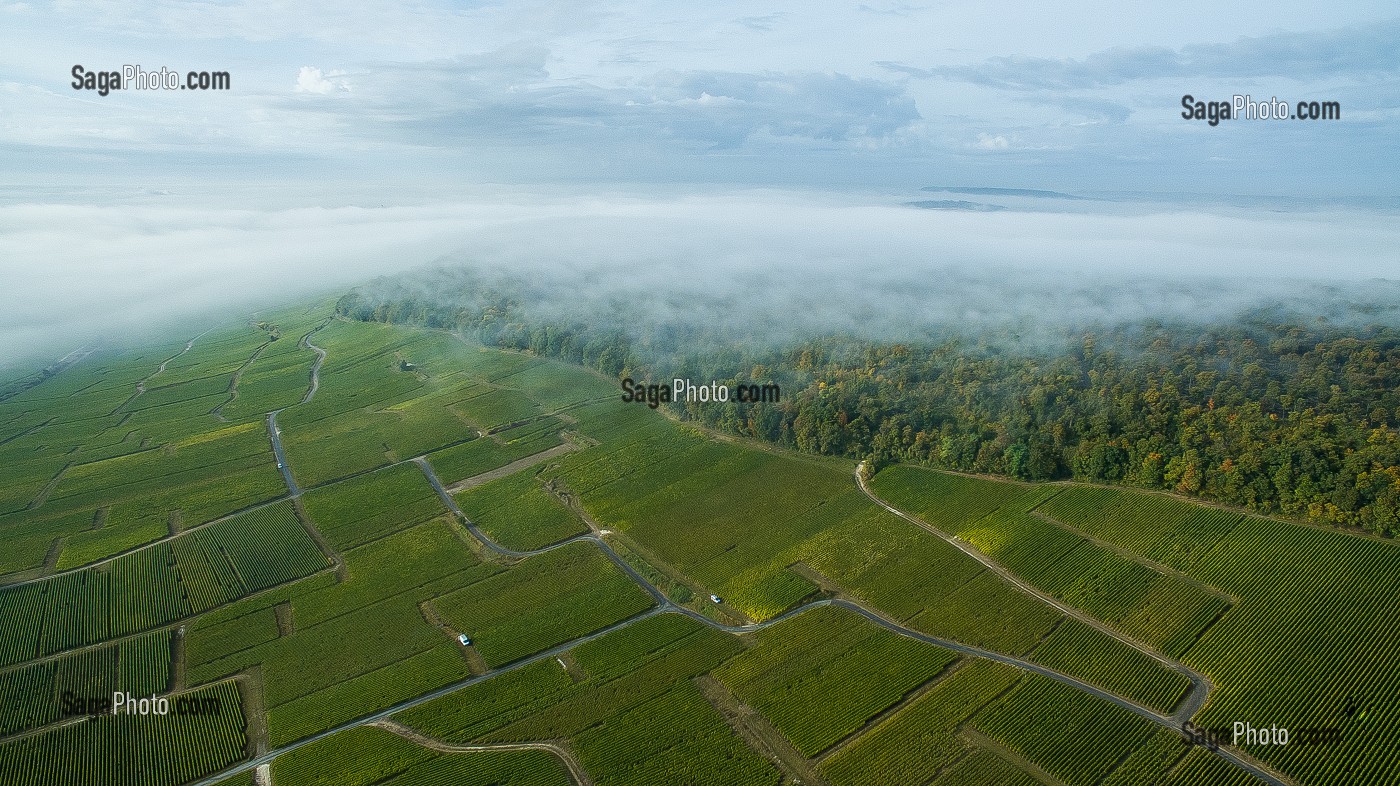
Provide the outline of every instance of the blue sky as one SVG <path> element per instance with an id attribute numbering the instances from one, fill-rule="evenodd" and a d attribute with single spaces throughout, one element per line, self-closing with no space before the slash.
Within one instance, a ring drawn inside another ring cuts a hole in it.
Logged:
<path id="1" fill-rule="evenodd" d="M 1211 1 L 1152 8 L 1118 3 L 868 3 L 283 3 L 279 2 L 11 3 L 1 6 L 0 135 L 6 180 L 21 185 L 219 184 L 269 179 L 309 187 L 331 180 L 379 177 L 401 194 L 436 193 L 450 183 L 709 183 L 764 187 L 909 188 L 932 183 L 1083 190 L 1368 197 L 1395 196 L 1400 100 L 1400 14 L 1392 2 L 1257 4 L 1255 11 Z M 1214 128 L 1179 117 L 1182 94 L 1224 101 L 1238 91 L 1257 98 L 1340 101 L 1342 123 L 1236 124 Z M 233 92 L 90 94 L 71 90 L 69 70 L 77 62 L 93 69 L 135 65 L 232 72 Z"/>
<path id="2" fill-rule="evenodd" d="M 0 2 L 0 340 L 0 364 L 119 333 L 329 290 L 448 258 L 540 269 L 652 270 L 656 285 L 683 279 L 702 289 L 734 277 L 815 269 L 875 293 L 888 282 L 868 273 L 1011 267 L 1125 281 L 1155 277 L 1232 276 L 1263 296 L 1270 282 L 1394 279 L 1400 242 L 1400 10 L 1386 2 L 1235 4 L 1194 1 L 1159 8 L 1127 3 L 677 2 L 207 2 Z M 1341 102 L 1341 122 L 1227 123 L 1214 127 L 1180 118 L 1182 94 L 1218 101 L 1235 95 Z M 123 91 L 104 96 L 70 88 L 73 65 L 99 71 L 124 66 L 231 72 L 231 92 Z M 1106 198 L 1083 202 L 925 193 L 922 186 L 1031 187 Z M 994 202 L 1010 209 L 996 214 L 903 207 L 923 198 Z M 1150 312 L 1156 288 L 1124 295 L 1125 314 Z M 1043 313 L 1034 291 L 1013 299 Z M 1160 304 L 1167 312 L 1189 306 L 1189 297 Z"/>

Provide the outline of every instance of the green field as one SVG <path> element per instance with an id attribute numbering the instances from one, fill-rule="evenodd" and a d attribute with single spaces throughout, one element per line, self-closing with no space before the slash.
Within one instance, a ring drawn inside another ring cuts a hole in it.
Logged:
<path id="1" fill-rule="evenodd" d="M 570 783 L 561 764 L 548 753 L 537 751 L 482 751 L 459 753 L 440 753 L 415 744 L 386 731 L 369 727 L 343 733 L 300 749 L 276 761 L 272 774 L 277 782 L 316 786 L 436 786 L 561 786 Z"/>
<path id="2" fill-rule="evenodd" d="M 582 764 L 598 784 L 650 784 L 675 781 L 697 784 L 778 784 L 778 772 L 742 742 L 691 681 L 739 651 L 740 646 L 731 638 L 670 614 L 652 618 L 579 647 L 572 655 L 584 677 L 576 682 L 552 659 L 477 685 L 400 715 L 397 719 L 432 736 L 451 741 L 493 743 L 566 738 L 577 751 Z"/>
<path id="3" fill-rule="evenodd" d="M 495 576 L 434 599 L 431 604 L 454 630 L 468 633 L 488 665 L 497 666 L 575 638 L 644 611 L 653 604 L 649 596 L 591 545 L 579 542 L 528 559 Z"/>
<path id="4" fill-rule="evenodd" d="M 826 608 L 808 612 L 786 623 L 753 635 L 756 646 L 717 669 L 715 676 L 730 687 L 746 704 L 760 711 L 808 757 L 816 756 L 850 734 L 934 677 L 957 658 L 954 653 L 894 635 L 846 611 Z"/>
<path id="5" fill-rule="evenodd" d="M 456 501 L 464 513 L 494 540 L 508 547 L 519 550 L 536 549 L 584 532 L 586 528 L 574 513 L 528 471 L 523 471 L 469 490 L 456 496 Z"/>

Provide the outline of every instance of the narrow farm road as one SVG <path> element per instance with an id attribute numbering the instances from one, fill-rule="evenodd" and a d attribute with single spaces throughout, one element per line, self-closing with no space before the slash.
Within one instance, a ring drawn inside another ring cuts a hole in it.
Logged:
<path id="1" fill-rule="evenodd" d="M 326 350 L 311 343 L 310 337 L 324 328 L 329 322 L 328 320 L 302 337 L 299 345 L 310 349 L 316 353 L 317 357 L 312 366 L 310 374 L 310 383 L 307 392 L 299 403 L 304 404 L 310 402 L 319 388 L 319 373 L 327 354 Z"/>
<path id="2" fill-rule="evenodd" d="M 229 421 L 223 416 L 222 412 L 225 407 L 238 399 L 238 386 L 244 374 L 247 370 L 270 345 L 270 342 L 265 342 L 257 347 L 251 355 L 233 374 L 228 390 L 228 397 L 209 412 L 223 423 Z"/>
<path id="3" fill-rule="evenodd" d="M 573 754 L 561 745 L 546 742 L 499 743 L 460 745 L 447 743 L 429 736 L 389 719 L 383 719 L 370 725 L 389 731 L 425 748 L 444 753 L 463 753 L 491 751 L 536 750 L 548 752 L 560 760 L 568 772 L 571 780 L 575 786 L 593 786 L 593 781 Z"/>
<path id="4" fill-rule="evenodd" d="M 120 411 L 141 395 L 145 393 L 147 384 L 152 379 L 165 371 L 168 364 L 191 350 L 195 342 L 210 330 L 205 331 L 188 340 L 183 349 L 161 362 L 157 369 L 149 375 L 136 383 L 134 393 L 114 409 L 113 414 Z"/>

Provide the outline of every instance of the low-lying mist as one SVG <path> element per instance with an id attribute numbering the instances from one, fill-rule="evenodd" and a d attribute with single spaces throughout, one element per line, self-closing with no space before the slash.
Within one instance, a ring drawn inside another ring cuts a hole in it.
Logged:
<path id="1" fill-rule="evenodd" d="M 900 197 L 743 192 L 681 198 L 575 198 L 521 195 L 439 205 L 261 211 L 189 207 L 20 205 L 0 208 L 0 258 L 7 284 L 0 293 L 0 363 L 62 353 L 98 339 L 126 340 L 224 313 L 273 305 L 317 292 L 339 292 L 379 276 L 423 268 L 468 267 L 476 284 L 526 299 L 537 316 L 568 320 L 612 315 L 643 343 L 658 330 L 689 332 L 697 327 L 729 339 L 775 343 L 830 333 L 877 339 L 935 337 L 956 330 L 986 329 L 1031 346 L 1082 327 L 1147 320 L 1209 322 L 1265 307 L 1294 317 L 1394 324 L 1400 311 L 1400 290 L 1394 280 L 1400 227 L 1383 215 L 1356 213 L 1076 213 L 923 211 L 898 205 Z M 426 298 L 461 297 L 439 281 L 422 284 Z M 395 282 L 400 287 L 435 281 L 431 272 Z"/>

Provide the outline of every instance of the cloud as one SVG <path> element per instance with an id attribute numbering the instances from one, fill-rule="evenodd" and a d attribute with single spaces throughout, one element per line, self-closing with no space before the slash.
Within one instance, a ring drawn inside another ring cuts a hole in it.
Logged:
<path id="1" fill-rule="evenodd" d="M 1035 6 L 994 14 L 969 5 L 919 9 L 900 0 L 859 0 L 852 4 L 717 4 L 699 10 L 671 4 L 553 3 L 443 3 L 436 0 L 284 3 L 262 0 L 192 3 L 153 0 L 95 5 L 62 0 L 44 13 L 3 14 L 18 33 L 0 56 L 0 159 L 4 183 L 85 187 L 93 178 L 135 188 L 184 179 L 210 193 L 255 179 L 310 194 L 311 204 L 340 204 L 341 190 L 324 186 L 328 174 L 373 179 L 389 173 L 421 200 L 436 199 L 442 183 L 651 183 L 670 191 L 683 183 L 915 189 L 926 172 L 946 173 L 960 182 L 1068 189 L 1288 193 L 1299 189 L 1293 161 L 1314 161 L 1306 190 L 1370 198 L 1394 192 L 1400 112 L 1400 22 L 1317 31 L 1315 25 L 1359 23 L 1377 10 L 1356 2 L 1323 11 L 1294 5 L 1260 16 L 1221 5 L 1200 16 L 1158 9 L 1116 21 L 1100 11 Z M 1236 89 L 1262 98 L 1340 100 L 1344 122 L 1205 129 L 1181 119 L 1173 95 L 1225 99 Z M 67 75 L 74 61 L 106 67 L 139 58 L 151 64 L 231 70 L 235 90 L 96 96 L 71 90 Z M 1006 138 L 1009 151 L 1036 151 L 1019 157 L 1013 176 L 1001 156 L 975 147 L 978 131 Z M 1312 32 L 1260 34 L 1269 25 Z M 1283 84 L 1244 77 L 1282 74 Z"/>
<path id="2" fill-rule="evenodd" d="M 476 271 L 476 284 L 521 294 L 532 312 L 568 321 L 611 314 L 639 347 L 654 346 L 662 336 L 694 335 L 696 326 L 724 341 L 773 343 L 835 332 L 888 341 L 937 336 L 951 328 L 988 329 L 1043 347 L 1062 339 L 1065 331 L 1152 318 L 1172 322 L 1233 318 L 1246 309 L 1281 304 L 1296 314 L 1400 323 L 1400 282 L 1359 279 L 1390 272 L 1386 244 L 1400 237 L 1400 229 L 1381 229 L 1359 217 L 1216 216 L 1190 212 L 1112 216 L 1088 213 L 933 211 L 823 203 L 772 193 L 646 203 L 597 205 L 576 215 L 526 218 L 503 233 L 492 227 L 473 234 L 470 247 L 450 257 L 446 266 Z M 1324 270 L 1312 254 L 1345 233 L 1342 224 L 1362 231 Z M 456 296 L 451 276 L 430 276 L 405 285 L 451 302 Z"/>
<path id="3" fill-rule="evenodd" d="M 994 57 L 974 65 L 921 68 L 890 61 L 878 63 L 888 70 L 912 76 L 946 79 L 1001 89 L 1023 91 L 1089 89 L 1159 78 L 1225 78 L 1270 77 L 1301 80 L 1338 76 L 1395 75 L 1400 71 L 1400 19 L 1335 30 L 1276 34 L 1251 38 L 1246 36 L 1231 43 L 1192 44 L 1176 49 L 1156 46 L 1118 47 L 1094 53 L 1082 59 L 1015 56 Z"/>
<path id="4" fill-rule="evenodd" d="M 302 66 L 299 72 L 295 88 L 296 92 L 310 93 L 324 95 L 337 90 L 348 91 L 350 86 L 343 80 L 333 81 L 326 76 L 334 77 L 343 75 L 339 72 L 333 72 L 324 76 L 320 68 Z"/>
<path id="5" fill-rule="evenodd" d="M 927 10 L 930 6 L 915 5 L 903 2 L 887 2 L 874 5 L 868 4 L 861 4 L 858 8 L 862 13 L 902 17 L 906 17 L 918 11 Z"/>
<path id="6" fill-rule="evenodd" d="M 758 32 L 766 32 L 770 31 L 780 22 L 791 15 L 786 12 L 777 12 L 758 16 L 747 16 L 736 20 L 736 24 Z"/>
<path id="7" fill-rule="evenodd" d="M 377 63 L 356 80 L 356 101 L 287 105 L 293 111 L 328 112 L 344 116 L 346 126 L 367 135 L 428 146 L 457 146 L 471 139 L 507 140 L 512 145 L 549 144 L 561 139 L 610 147 L 675 140 L 702 145 L 702 149 L 738 149 L 750 141 L 780 139 L 840 144 L 890 137 L 920 118 L 913 100 L 900 85 L 836 73 L 802 72 L 742 72 L 703 70 L 666 70 L 611 86 L 583 80 L 553 78 L 545 66 L 551 53 L 538 47 L 514 47 L 483 54 L 422 63 Z M 303 68 L 303 78 L 323 93 L 321 82 Z"/>
<path id="8" fill-rule="evenodd" d="M 1005 135 L 993 135 L 983 132 L 977 135 L 977 141 L 973 146 L 982 150 L 995 151 L 1007 150 L 1010 146 L 1010 142 Z"/>
<path id="9" fill-rule="evenodd" d="M 1029 102 L 1057 107 L 1073 114 L 1079 115 L 1094 123 L 1123 123 L 1131 114 L 1131 109 L 1118 101 L 1072 96 L 1038 96 L 1024 98 Z"/>

